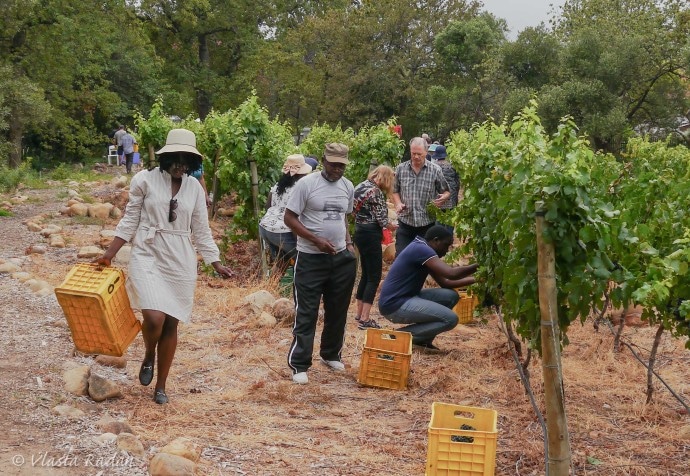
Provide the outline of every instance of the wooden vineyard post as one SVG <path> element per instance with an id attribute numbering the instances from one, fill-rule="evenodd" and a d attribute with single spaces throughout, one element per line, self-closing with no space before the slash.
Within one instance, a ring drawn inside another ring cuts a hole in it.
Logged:
<path id="1" fill-rule="evenodd" d="M 151 167 L 155 162 L 155 149 L 153 144 L 148 144 L 148 157 L 147 168 Z"/>
<path id="2" fill-rule="evenodd" d="M 259 216 L 258 186 L 258 175 L 256 161 L 250 156 L 249 162 L 250 166 L 252 196 L 254 216 L 258 222 Z M 258 241 L 259 245 L 259 253 L 260 251 L 262 270 L 263 276 L 266 276 L 268 272 L 268 265 L 265 252 L 263 246 L 263 241 L 259 237 Z"/>
<path id="3" fill-rule="evenodd" d="M 212 175 L 213 178 L 212 183 L 212 200 L 210 212 L 210 219 L 215 215 L 215 210 L 218 199 L 218 185 L 219 187 L 218 178 L 218 166 L 221 154 L 221 148 L 219 147 L 216 151 L 213 168 Z"/>
<path id="4" fill-rule="evenodd" d="M 539 302 L 541 318 L 541 337 L 542 363 L 547 420 L 548 453 L 546 474 L 550 476 L 568 476 L 571 463 L 571 453 L 565 408 L 565 403 L 562 379 L 559 330 L 557 308 L 557 293 L 555 273 L 555 251 L 553 243 L 546 243 L 543 237 L 544 230 L 546 226 L 542 201 L 536 204 L 536 228 L 538 252 L 538 274 Z"/>

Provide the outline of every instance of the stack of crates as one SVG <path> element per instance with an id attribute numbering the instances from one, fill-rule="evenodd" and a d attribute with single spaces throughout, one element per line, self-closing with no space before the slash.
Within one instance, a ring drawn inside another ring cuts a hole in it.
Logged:
<path id="1" fill-rule="evenodd" d="M 366 332 L 366 336 L 359 369 L 358 382 L 362 385 L 366 386 L 401 390 L 407 388 L 410 369 L 410 362 L 412 351 L 412 337 L 411 333 L 381 329 L 374 329 L 368 328 Z"/>
<path id="2" fill-rule="evenodd" d="M 453 310 L 458 316 L 458 322 L 461 324 L 466 324 L 473 321 L 473 314 L 475 309 L 479 303 L 477 296 L 471 295 L 467 292 L 458 289 L 459 299 Z"/>
<path id="3" fill-rule="evenodd" d="M 75 347 L 78 351 L 88 354 L 99 354 L 115 356 L 122 356 L 138 333 L 141 327 L 132 310 L 125 288 L 125 276 L 122 270 L 110 267 L 101 268 L 93 264 L 79 263 L 72 268 L 61 285 L 55 291 L 57 299 L 64 312 L 70 328 Z"/>
<path id="4" fill-rule="evenodd" d="M 495 467 L 497 436 L 497 412 L 494 410 L 476 407 L 455 405 L 435 402 L 432 405 L 432 414 L 428 430 L 428 447 L 426 476 L 494 476 Z"/>

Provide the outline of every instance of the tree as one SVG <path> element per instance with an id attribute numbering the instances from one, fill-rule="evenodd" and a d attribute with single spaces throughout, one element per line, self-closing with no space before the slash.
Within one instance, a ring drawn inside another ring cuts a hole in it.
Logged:
<path id="1" fill-rule="evenodd" d="M 49 151 L 58 151 L 62 160 L 80 158 L 91 153 L 92 149 L 104 147 L 106 133 L 115 120 L 131 117 L 132 111 L 118 95 L 114 82 L 121 86 L 123 78 L 139 79 L 130 83 L 125 94 L 132 102 L 151 101 L 157 76 L 155 64 L 133 18 L 122 2 L 111 0 L 98 3 L 69 0 L 46 0 L 39 2 L 16 0 L 10 4 L 10 14 L 5 16 L 0 41 L 0 56 L 11 68 L 22 95 L 25 91 L 30 97 L 20 102 L 19 109 L 11 110 L 9 120 L 16 151 L 22 144 L 33 149 L 32 154 L 40 155 Z M 20 158 L 15 157 L 11 160 L 16 164 Z M 126 50 L 127 57 L 119 54 Z"/>
<path id="2" fill-rule="evenodd" d="M 626 135 L 626 131 L 640 124 L 662 127 L 671 125 L 677 116 L 682 115 L 689 107 L 685 72 L 690 33 L 689 11 L 685 3 L 679 0 L 569 0 L 564 4 L 562 16 L 556 23 L 555 35 L 564 45 L 558 84 L 571 99 L 558 107 L 556 95 L 549 89 L 540 99 L 543 108 L 552 108 L 552 114 L 545 114 L 552 125 L 556 114 L 563 115 L 569 113 L 581 118 L 584 129 L 591 137 L 596 147 L 615 151 Z M 592 110 L 589 105 L 594 98 L 605 101 L 604 105 Z"/>

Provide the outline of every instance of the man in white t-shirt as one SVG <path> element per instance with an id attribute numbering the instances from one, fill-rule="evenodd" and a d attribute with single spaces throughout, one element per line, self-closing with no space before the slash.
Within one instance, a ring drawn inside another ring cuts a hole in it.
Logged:
<path id="1" fill-rule="evenodd" d="M 321 338 L 320 355 L 322 363 L 336 371 L 343 371 L 345 367 L 341 360 L 347 314 L 356 275 L 356 262 L 353 244 L 348 229 L 347 217 L 353 210 L 354 187 L 352 183 L 343 176 L 348 161 L 348 148 L 344 144 L 332 143 L 326 145 L 322 160 L 323 168 L 321 172 L 308 175 L 296 184 L 285 211 L 284 221 L 297 237 L 297 256 L 294 268 L 294 295 L 296 314 L 293 330 L 293 340 L 288 356 L 288 364 L 293 372 L 293 382 L 301 384 L 308 383 L 307 371 L 312 365 L 312 354 L 320 301 L 323 296 L 324 310 L 324 325 Z"/>

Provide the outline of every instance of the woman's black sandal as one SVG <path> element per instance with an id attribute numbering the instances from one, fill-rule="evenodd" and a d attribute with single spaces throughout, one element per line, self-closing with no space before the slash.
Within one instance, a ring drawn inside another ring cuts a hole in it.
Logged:
<path id="1" fill-rule="evenodd" d="M 142 386 L 148 386 L 152 382 L 153 376 L 153 364 L 152 362 L 147 365 L 147 362 L 143 361 L 141 366 L 139 374 L 139 380 Z"/>
<path id="2" fill-rule="evenodd" d="M 154 394 L 154 399 L 155 403 L 159 404 L 163 404 L 168 403 L 168 398 L 166 394 L 163 390 L 156 390 Z"/>

